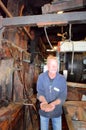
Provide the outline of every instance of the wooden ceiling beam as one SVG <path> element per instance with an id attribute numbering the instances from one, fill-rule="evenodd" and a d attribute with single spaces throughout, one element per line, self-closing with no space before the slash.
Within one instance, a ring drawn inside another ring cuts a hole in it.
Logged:
<path id="1" fill-rule="evenodd" d="M 43 14 L 56 12 L 61 11 L 68 11 L 77 9 L 82 8 L 86 5 L 86 0 L 73 0 L 65 1 L 67 0 L 64 0 L 60 1 L 52 2 L 52 4 L 46 4 L 43 6 L 42 7 L 42 12 Z"/>
<path id="2" fill-rule="evenodd" d="M 1 21 L 2 19 L 2 26 L 6 27 L 7 26 L 23 26 L 27 25 L 32 26 L 37 26 L 41 27 L 45 26 L 58 25 L 62 25 L 70 23 L 74 24 L 79 23 L 86 23 L 86 11 L 81 11 L 83 12 L 74 12 L 59 14 L 50 14 L 38 15 L 26 16 L 16 17 L 8 18 L 4 18 L 0 19 Z"/>

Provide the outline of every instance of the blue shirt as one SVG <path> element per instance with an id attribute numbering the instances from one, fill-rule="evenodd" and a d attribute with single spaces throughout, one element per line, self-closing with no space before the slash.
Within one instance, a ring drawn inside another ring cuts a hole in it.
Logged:
<path id="1" fill-rule="evenodd" d="M 54 110 L 50 112 L 48 112 L 42 111 L 40 108 L 39 113 L 40 115 L 51 118 L 56 117 L 57 117 L 61 116 L 62 112 L 62 106 L 64 103 L 66 99 L 67 95 L 67 87 L 66 80 L 64 76 L 58 73 L 57 73 L 55 78 L 52 80 L 50 79 L 48 75 L 48 71 L 45 72 L 40 74 L 37 81 L 37 94 L 38 98 L 41 94 L 41 96 L 44 96 L 48 103 L 49 103 L 57 99 L 60 99 L 61 101 L 62 102 L 58 105 L 56 105 Z"/>

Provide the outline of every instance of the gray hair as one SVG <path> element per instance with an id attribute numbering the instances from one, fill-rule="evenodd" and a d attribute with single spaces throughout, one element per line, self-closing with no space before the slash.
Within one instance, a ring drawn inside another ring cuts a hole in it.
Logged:
<path id="1" fill-rule="evenodd" d="M 48 61 L 53 59 L 54 61 L 55 59 L 58 64 L 57 57 L 56 56 L 50 55 L 47 57 L 47 63 L 48 65 Z"/>

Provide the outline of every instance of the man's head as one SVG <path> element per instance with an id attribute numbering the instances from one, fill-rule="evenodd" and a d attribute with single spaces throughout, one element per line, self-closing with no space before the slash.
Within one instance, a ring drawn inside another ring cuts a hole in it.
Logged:
<path id="1" fill-rule="evenodd" d="M 57 57 L 50 55 L 49 57 L 48 55 L 47 61 L 47 65 L 49 73 L 55 74 L 57 72 L 58 68 L 58 66 Z"/>

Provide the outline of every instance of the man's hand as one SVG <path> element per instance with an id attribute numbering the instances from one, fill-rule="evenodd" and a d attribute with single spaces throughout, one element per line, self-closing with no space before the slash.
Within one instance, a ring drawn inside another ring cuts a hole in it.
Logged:
<path id="1" fill-rule="evenodd" d="M 51 104 L 52 103 L 48 104 L 47 102 L 44 102 L 40 104 L 41 111 L 42 110 L 46 112 L 49 112 L 54 110 L 55 109 L 55 105 Z"/>

